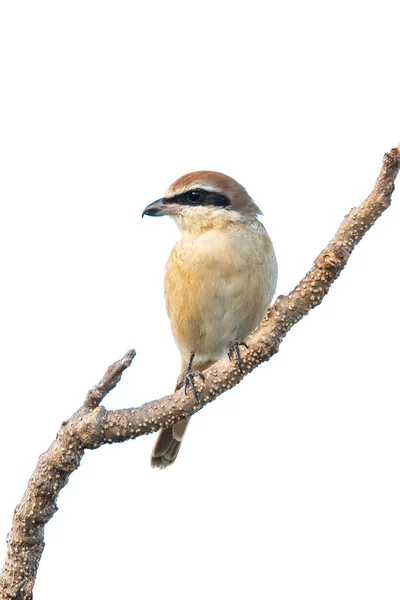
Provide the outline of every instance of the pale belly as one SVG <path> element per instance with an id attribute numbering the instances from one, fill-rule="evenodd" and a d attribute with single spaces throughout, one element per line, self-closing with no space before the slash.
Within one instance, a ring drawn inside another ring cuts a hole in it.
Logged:
<path id="1" fill-rule="evenodd" d="M 229 236 L 220 233 L 208 234 L 200 239 L 181 240 L 172 251 L 166 270 L 165 289 L 168 313 L 171 321 L 172 331 L 182 356 L 182 361 L 187 362 L 192 351 L 196 353 L 196 363 L 202 363 L 217 359 L 228 352 L 229 347 L 234 340 L 246 338 L 260 322 L 265 315 L 275 291 L 277 275 L 276 261 L 271 242 L 265 233 L 255 235 L 253 229 L 248 236 L 245 231 Z"/>

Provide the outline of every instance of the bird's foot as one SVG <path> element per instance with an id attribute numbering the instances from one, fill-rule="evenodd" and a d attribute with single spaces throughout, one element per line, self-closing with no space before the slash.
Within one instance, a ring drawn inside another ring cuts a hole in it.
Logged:
<path id="1" fill-rule="evenodd" d="M 242 366 L 243 365 L 240 353 L 240 346 L 244 346 L 248 349 L 248 345 L 241 339 L 235 339 L 231 344 L 229 348 L 228 355 L 229 360 L 236 359 L 237 364 L 241 373 L 244 374 L 244 372 Z"/>
<path id="2" fill-rule="evenodd" d="M 205 382 L 205 378 L 204 374 L 200 371 L 196 370 L 192 370 L 188 368 L 185 374 L 184 379 L 184 391 L 187 396 L 187 390 L 189 386 L 194 396 L 197 403 L 200 403 L 200 399 L 199 399 L 194 379 L 197 376 L 201 378 L 203 382 Z"/>

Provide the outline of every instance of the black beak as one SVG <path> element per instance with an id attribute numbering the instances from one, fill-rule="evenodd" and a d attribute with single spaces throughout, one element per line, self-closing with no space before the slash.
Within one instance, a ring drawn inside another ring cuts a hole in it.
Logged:
<path id="1" fill-rule="evenodd" d="M 144 210 L 142 214 L 142 218 L 144 215 L 153 216 L 161 216 L 165 214 L 166 205 L 164 197 L 160 199 L 155 201 L 148 205 Z"/>

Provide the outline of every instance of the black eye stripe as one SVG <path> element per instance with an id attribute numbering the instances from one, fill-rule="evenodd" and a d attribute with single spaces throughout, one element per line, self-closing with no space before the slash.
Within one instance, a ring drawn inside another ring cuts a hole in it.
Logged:
<path id="1" fill-rule="evenodd" d="M 200 188 L 197 188 L 181 194 L 168 198 L 169 202 L 176 204 L 191 206 L 214 206 L 224 208 L 230 205 L 230 201 L 225 195 L 212 191 L 205 190 Z"/>

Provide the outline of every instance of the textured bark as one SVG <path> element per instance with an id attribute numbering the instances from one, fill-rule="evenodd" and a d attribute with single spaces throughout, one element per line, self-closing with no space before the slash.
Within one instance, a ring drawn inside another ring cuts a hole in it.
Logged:
<path id="1" fill-rule="evenodd" d="M 281 342 L 292 326 L 322 301 L 334 280 L 339 276 L 355 246 L 376 220 L 390 204 L 396 178 L 400 165 L 400 146 L 385 155 L 382 169 L 372 192 L 360 207 L 352 209 L 343 222 L 333 239 L 317 258 L 312 268 L 294 290 L 286 296 L 279 296 L 260 325 L 251 337 L 248 349 L 242 352 L 244 375 L 240 372 L 235 363 L 223 358 L 205 371 L 206 379 L 204 385 L 199 378 L 196 382 L 200 404 L 196 403 L 191 393 L 186 397 L 182 388 L 173 394 L 145 404 L 137 408 L 108 411 L 100 404 L 107 393 L 117 385 L 124 371 L 131 363 L 136 353 L 132 349 L 120 360 L 109 367 L 100 383 L 89 391 L 82 407 L 67 421 L 63 423 L 54 442 L 40 458 L 23 497 L 15 512 L 11 531 L 8 537 L 8 551 L 5 564 L 0 578 L 0 600 L 19 599 L 31 599 L 38 566 L 44 547 L 44 528 L 57 509 L 56 503 L 59 492 L 66 484 L 71 473 L 78 468 L 85 449 L 93 449 L 107 443 L 123 442 L 168 426 L 192 414 L 241 381 L 243 377 L 263 362 L 268 361 L 278 350 Z"/>

